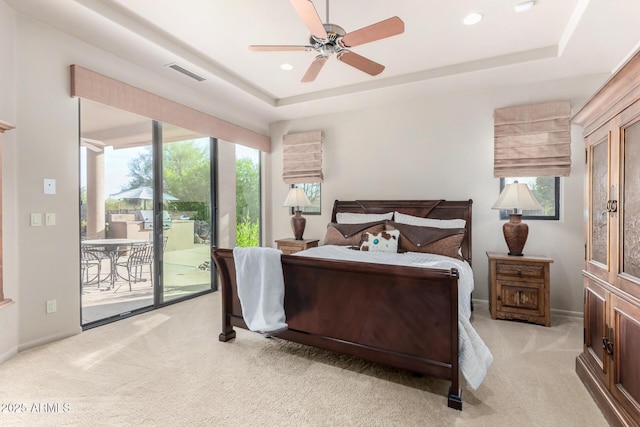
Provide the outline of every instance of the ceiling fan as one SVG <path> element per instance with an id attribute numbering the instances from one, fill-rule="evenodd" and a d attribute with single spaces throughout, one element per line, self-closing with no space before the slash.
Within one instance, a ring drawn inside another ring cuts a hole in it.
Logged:
<path id="1" fill-rule="evenodd" d="M 314 81 L 328 58 L 335 53 L 338 60 L 358 69 L 372 76 L 378 75 L 384 70 L 384 66 L 351 51 L 350 48 L 356 46 L 400 34 L 404 32 L 404 23 L 399 17 L 395 16 L 349 33 L 346 33 L 342 27 L 329 23 L 323 24 L 311 0 L 289 0 L 297 13 L 309 30 L 311 34 L 308 45 L 252 45 L 248 48 L 253 51 L 315 51 L 319 53 L 307 70 L 301 81 L 306 82 Z M 329 0 L 327 0 L 326 6 L 327 12 L 327 21 L 329 21 Z"/>

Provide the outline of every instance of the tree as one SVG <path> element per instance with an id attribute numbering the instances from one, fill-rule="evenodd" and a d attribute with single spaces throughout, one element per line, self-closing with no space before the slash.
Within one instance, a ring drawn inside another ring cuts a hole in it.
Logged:
<path id="1" fill-rule="evenodd" d="M 259 219 L 260 200 L 259 183 L 259 170 L 258 165 L 248 158 L 241 158 L 236 160 L 236 222 L 240 223 L 246 220 L 252 223 L 257 223 Z"/>
<path id="2" fill-rule="evenodd" d="M 190 141 L 163 144 L 163 191 L 179 199 L 169 203 L 174 210 L 194 212 L 196 216 L 192 218 L 210 223 L 209 213 L 210 199 L 210 186 L 209 145 Z M 259 166 L 249 158 L 236 159 L 236 207 L 237 239 L 244 246 L 253 246 L 259 244 L 259 217 L 260 211 Z M 129 170 L 130 180 L 125 190 L 145 186 L 153 187 L 153 162 L 151 148 L 145 150 L 129 162 Z"/>
<path id="3" fill-rule="evenodd" d="M 555 215 L 555 177 L 537 177 L 536 180 L 535 187 L 533 191 L 536 198 L 542 207 L 545 216 Z"/>
<path id="4" fill-rule="evenodd" d="M 128 168 L 129 166 L 129 176 L 131 177 L 127 187 L 121 190 L 123 191 L 135 188 L 147 186 L 148 187 L 153 187 L 152 151 L 150 147 L 139 153 L 137 157 L 129 161 Z"/>

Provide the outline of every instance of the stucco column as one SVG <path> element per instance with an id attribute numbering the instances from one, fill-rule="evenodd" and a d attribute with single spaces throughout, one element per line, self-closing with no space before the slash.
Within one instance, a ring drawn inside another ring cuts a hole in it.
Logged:
<path id="1" fill-rule="evenodd" d="M 97 152 L 87 149 L 87 187 L 86 191 L 87 197 L 87 228 L 86 230 L 87 236 L 94 238 L 105 238 L 105 199 L 104 176 L 104 151 Z"/>

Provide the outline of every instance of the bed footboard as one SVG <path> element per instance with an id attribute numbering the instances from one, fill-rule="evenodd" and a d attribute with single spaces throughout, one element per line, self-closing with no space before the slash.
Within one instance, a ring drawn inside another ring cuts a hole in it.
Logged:
<path id="1" fill-rule="evenodd" d="M 277 336 L 285 339 L 444 379 L 452 381 L 447 403 L 451 408 L 461 409 L 462 405 L 459 384 L 458 351 L 458 274 L 456 270 L 427 270 L 419 268 L 321 259 L 289 255 L 281 255 L 285 286 L 285 313 L 289 329 Z M 234 326 L 246 328 L 243 318 L 235 281 L 235 268 L 232 250 L 214 248 L 211 253 L 221 279 L 222 301 L 222 331 L 218 339 L 225 342 L 235 338 Z"/>

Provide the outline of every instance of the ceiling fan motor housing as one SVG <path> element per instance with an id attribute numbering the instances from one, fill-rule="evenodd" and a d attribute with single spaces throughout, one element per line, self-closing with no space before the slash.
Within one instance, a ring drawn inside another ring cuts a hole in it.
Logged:
<path id="1" fill-rule="evenodd" d="M 309 40 L 314 49 L 321 53 L 323 56 L 327 56 L 345 49 L 345 46 L 340 43 L 341 38 L 346 34 L 346 31 L 341 27 L 337 25 L 328 23 L 323 25 L 328 36 L 327 39 L 316 38 L 314 35 L 311 35 Z"/>

